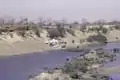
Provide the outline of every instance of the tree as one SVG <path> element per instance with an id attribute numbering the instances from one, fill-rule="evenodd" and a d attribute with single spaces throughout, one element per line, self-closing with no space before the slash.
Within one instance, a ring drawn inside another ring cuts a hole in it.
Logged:
<path id="1" fill-rule="evenodd" d="M 102 34 L 98 34 L 98 35 L 89 36 L 87 40 L 88 42 L 92 42 L 96 41 L 100 43 L 104 43 L 107 42 L 107 38 L 103 35 Z"/>
<path id="2" fill-rule="evenodd" d="M 120 25 L 116 25 L 113 27 L 117 30 L 119 30 L 120 29 Z"/>
<path id="3" fill-rule="evenodd" d="M 80 30 L 83 32 L 85 32 L 87 25 L 87 20 L 83 18 L 82 21 Z"/>
<path id="4" fill-rule="evenodd" d="M 1 18 L 0 19 L 0 25 L 2 28 L 5 23 L 5 20 Z"/>
<path id="5" fill-rule="evenodd" d="M 46 25 L 48 26 L 52 26 L 53 21 L 52 18 L 50 18 L 46 20 Z"/>
<path id="6" fill-rule="evenodd" d="M 34 32 L 38 37 L 42 37 L 40 35 L 40 30 L 37 26 L 35 29 L 34 27 Z"/>
<path id="7" fill-rule="evenodd" d="M 98 20 L 97 23 L 96 21 L 97 25 L 101 26 L 99 25 L 103 25 L 107 22 L 103 19 Z"/>
<path id="8" fill-rule="evenodd" d="M 108 30 L 109 29 L 103 28 L 102 29 L 102 33 L 107 34 Z"/>
<path id="9" fill-rule="evenodd" d="M 66 33 L 66 31 L 64 27 L 62 26 L 60 25 L 62 24 L 57 24 L 57 30 L 59 31 L 60 35 L 60 37 L 65 37 Z"/>
<path id="10" fill-rule="evenodd" d="M 28 18 L 21 18 L 20 22 L 19 20 L 19 25 L 20 25 L 26 29 L 24 30 L 29 30 L 30 29 L 29 25 Z"/>
<path id="11" fill-rule="evenodd" d="M 63 18 L 61 21 L 61 23 L 64 27 L 65 24 L 67 24 L 67 19 Z"/>
<path id="12" fill-rule="evenodd" d="M 16 19 L 12 18 L 11 19 L 7 21 L 7 24 L 11 27 L 13 27 L 14 23 L 15 25 L 15 20 Z"/>
<path id="13" fill-rule="evenodd" d="M 45 20 L 42 19 L 44 18 L 39 18 L 39 19 L 38 23 L 39 27 L 43 27 L 44 24 L 45 26 Z"/>
<path id="14" fill-rule="evenodd" d="M 69 33 L 74 36 L 75 36 L 75 33 L 73 29 L 71 27 L 70 29 L 66 29 L 68 33 Z"/>
<path id="15" fill-rule="evenodd" d="M 86 25 L 85 24 L 81 24 L 80 31 L 85 32 L 86 28 Z"/>
<path id="16" fill-rule="evenodd" d="M 74 21 L 73 24 L 77 24 L 78 26 L 79 22 L 75 21 Z"/>
<path id="17" fill-rule="evenodd" d="M 48 29 L 49 37 L 51 38 L 60 37 L 60 32 L 56 29 Z"/>

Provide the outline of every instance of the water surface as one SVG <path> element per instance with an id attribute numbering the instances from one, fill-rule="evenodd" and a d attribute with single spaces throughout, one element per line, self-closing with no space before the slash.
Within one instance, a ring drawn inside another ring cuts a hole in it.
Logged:
<path id="1" fill-rule="evenodd" d="M 27 80 L 28 76 L 32 74 L 37 74 L 41 72 L 46 67 L 52 68 L 56 66 L 58 66 L 58 64 L 63 64 L 65 61 L 67 56 L 77 56 L 81 53 L 76 53 L 64 52 L 60 53 L 62 52 L 53 52 L 49 53 L 45 52 L 47 53 L 35 53 L 27 55 L 21 56 L 16 56 L 8 57 L 4 59 L 0 59 L 0 80 Z"/>
<path id="2" fill-rule="evenodd" d="M 32 74 L 37 74 L 41 72 L 42 72 L 45 67 L 49 67 L 53 68 L 54 67 L 59 65 L 57 64 L 62 64 L 66 61 L 66 57 L 71 56 L 71 57 L 78 56 L 80 55 L 79 51 L 78 53 L 68 52 L 60 52 L 54 51 L 56 52 L 48 52 L 38 53 L 40 52 L 36 53 L 29 54 L 18 56 L 13 56 L 4 58 L 0 58 L 0 80 L 28 80 L 28 76 Z M 106 45 L 97 46 L 93 47 L 90 48 L 95 48 L 102 47 L 106 49 L 110 50 L 115 47 L 118 48 L 120 48 L 120 43 L 110 43 Z M 117 61 L 111 64 L 112 63 L 106 65 L 110 66 L 115 66 L 120 65 L 119 61 L 120 59 L 120 55 L 117 56 Z"/>

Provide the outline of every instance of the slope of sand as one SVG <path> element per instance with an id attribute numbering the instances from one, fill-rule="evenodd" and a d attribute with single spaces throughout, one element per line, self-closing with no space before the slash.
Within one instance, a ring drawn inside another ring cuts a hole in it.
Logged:
<path id="1" fill-rule="evenodd" d="M 48 40 L 47 36 L 47 32 L 48 31 L 44 30 L 43 31 L 41 34 L 41 38 L 38 38 L 33 32 L 28 32 L 26 33 L 27 38 L 25 39 L 19 36 L 14 32 L 15 33 L 10 33 L 14 35 L 11 38 L 11 35 L 6 33 L 4 33 L 1 35 L 0 36 L 0 56 L 18 55 L 27 53 L 34 52 L 49 50 L 51 49 L 46 43 L 45 45 L 45 41 Z M 67 36 L 64 38 L 62 39 L 67 42 L 67 46 L 65 47 L 75 47 L 79 45 L 81 47 L 83 47 L 83 45 L 92 44 L 88 42 L 86 42 L 86 38 L 90 36 L 91 35 L 95 35 L 98 33 L 92 32 L 88 33 L 84 33 L 78 30 L 75 30 L 75 32 L 76 36 L 72 36 L 71 34 L 67 33 Z M 110 41 L 116 41 L 120 40 L 120 31 L 116 30 L 112 30 L 114 31 L 110 31 L 110 33 L 106 35 L 106 36 L 109 42 Z M 75 42 L 73 46 L 72 40 L 75 40 Z M 84 42 L 80 43 L 81 39 Z M 115 38 L 118 37 L 118 39 Z M 31 33 L 31 35 L 29 34 Z"/>
<path id="2" fill-rule="evenodd" d="M 13 43 L 17 41 L 23 41 L 22 37 L 18 36 L 15 32 L 10 32 L 12 33 L 7 34 L 9 33 L 2 33 L 2 35 L 0 35 L 0 39 L 9 43 Z M 12 37 L 10 36 L 13 35 Z"/>
<path id="3" fill-rule="evenodd" d="M 66 46 L 70 47 L 77 46 L 77 45 L 82 46 L 87 44 L 91 44 L 85 40 L 91 35 L 96 35 L 96 33 L 95 32 L 89 33 L 84 33 L 79 30 L 75 30 L 75 36 L 73 36 L 69 33 L 67 33 L 67 37 L 63 38 L 64 40 L 65 41 L 69 44 Z M 73 46 L 72 40 L 76 41 L 75 42 L 75 44 Z M 81 39 L 83 41 L 84 42 L 80 43 Z"/>
<path id="4" fill-rule="evenodd" d="M 109 31 L 111 32 L 107 35 L 106 36 L 109 42 L 116 41 L 120 40 L 120 30 L 111 30 L 113 31 Z M 116 39 L 117 38 L 119 39 Z"/>
<path id="5" fill-rule="evenodd" d="M 40 51 L 49 50 L 50 48 L 46 43 L 45 45 L 44 41 L 46 38 L 46 33 L 43 32 L 42 34 L 42 38 L 40 38 L 36 37 L 36 35 L 32 33 L 33 34 L 29 35 L 30 32 L 28 32 L 26 33 L 27 37 L 26 39 L 25 37 L 25 39 L 19 36 L 14 32 L 15 33 L 6 34 L 8 33 L 2 33 L 4 34 L 0 35 L 0 40 L 1 38 L 0 43 L 0 56 L 5 56 L 16 55 L 28 53 L 32 52 L 36 52 Z M 11 34 L 13 34 L 12 38 L 10 35 Z"/>
<path id="6" fill-rule="evenodd" d="M 50 47 L 48 45 L 44 44 L 44 42 L 40 40 L 28 40 L 21 42 L 17 42 L 10 44 L 12 43 L 8 43 L 4 41 L 0 41 L 0 56 L 4 56 L 15 55 L 19 55 L 23 53 L 28 53 L 33 52 L 42 51 L 50 49 Z"/>

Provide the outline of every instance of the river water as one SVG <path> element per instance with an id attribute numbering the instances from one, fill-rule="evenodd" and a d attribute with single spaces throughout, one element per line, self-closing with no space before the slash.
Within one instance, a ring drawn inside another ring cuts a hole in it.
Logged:
<path id="1" fill-rule="evenodd" d="M 59 64 L 64 64 L 65 60 L 66 62 L 66 57 L 71 57 L 78 56 L 81 54 L 78 52 L 75 53 L 71 52 L 60 52 L 54 51 L 56 52 L 52 51 L 54 52 L 44 52 L 40 53 L 38 52 L 30 54 L 23 55 L 19 56 L 14 56 L 2 58 L 0 58 L 0 80 L 28 80 L 28 76 L 33 74 L 37 74 L 43 71 L 45 67 L 54 68 L 52 67 L 59 66 Z M 110 50 L 113 48 L 120 48 L 120 43 L 109 43 L 106 45 L 104 45 L 92 47 L 93 48 L 103 47 L 104 48 Z M 120 56 L 118 54 L 117 58 L 116 62 L 115 62 L 112 64 L 106 64 L 109 66 L 113 66 L 120 65 L 119 60 L 120 60 Z"/>

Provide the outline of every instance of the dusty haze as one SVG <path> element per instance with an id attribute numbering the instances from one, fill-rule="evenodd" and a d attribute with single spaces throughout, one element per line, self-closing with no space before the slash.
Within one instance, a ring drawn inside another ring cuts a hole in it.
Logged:
<path id="1" fill-rule="evenodd" d="M 39 16 L 40 18 L 41 16 L 47 18 L 59 19 L 63 18 L 63 17 L 68 19 L 69 20 L 76 20 L 80 21 L 82 19 L 80 18 L 85 18 L 89 20 L 90 21 L 94 21 L 99 19 L 112 20 L 120 20 L 119 13 L 120 15 L 120 1 L 118 0 L 0 0 L 0 17 L 7 17 L 11 16 L 18 19 L 21 17 L 27 17 L 31 20 L 37 20 Z"/>

